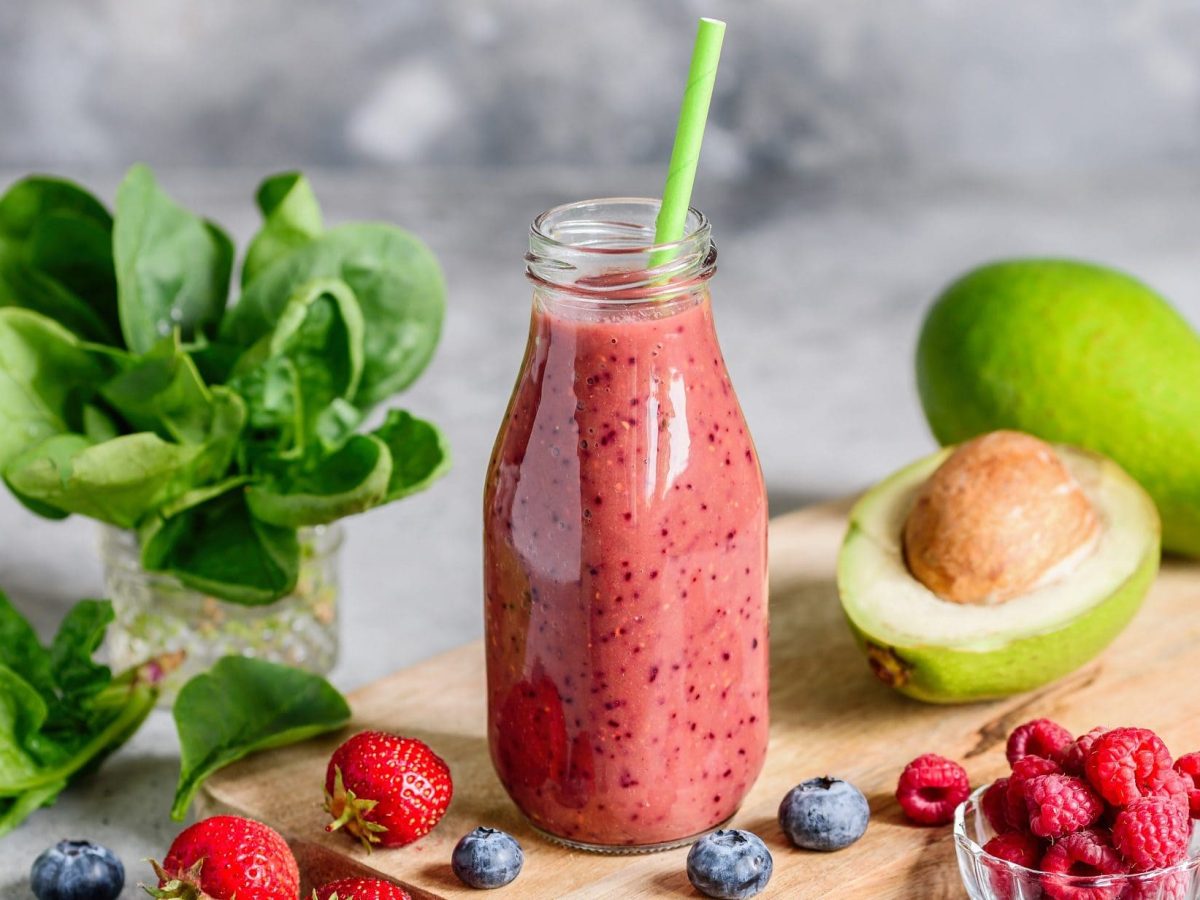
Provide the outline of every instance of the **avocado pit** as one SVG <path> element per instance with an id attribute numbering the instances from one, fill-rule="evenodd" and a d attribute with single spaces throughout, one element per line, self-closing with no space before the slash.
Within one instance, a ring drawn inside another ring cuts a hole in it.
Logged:
<path id="1" fill-rule="evenodd" d="M 1102 526 L 1093 504 L 1051 445 L 1027 434 L 999 430 L 961 444 L 919 488 L 903 528 L 903 554 L 910 573 L 938 597 L 957 604 L 990 605 L 1003 603 L 1062 576 L 1095 548 Z"/>

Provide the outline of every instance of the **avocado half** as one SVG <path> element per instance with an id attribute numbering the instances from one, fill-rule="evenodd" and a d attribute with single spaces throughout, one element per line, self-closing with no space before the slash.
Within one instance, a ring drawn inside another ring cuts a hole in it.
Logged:
<path id="1" fill-rule="evenodd" d="M 926 702 L 957 703 L 1001 697 L 1033 689 L 1073 671 L 1103 650 L 1132 619 L 1157 573 L 1160 557 L 1160 524 L 1155 505 L 1146 492 L 1114 462 L 1093 453 L 1055 444 L 1056 453 L 1091 501 L 1103 527 L 1092 552 L 1057 577 L 999 605 L 964 605 L 941 599 L 911 574 L 905 562 L 902 537 L 904 524 L 920 487 L 956 449 L 950 446 L 899 471 L 868 491 L 851 510 L 849 529 L 839 556 L 837 578 L 842 607 L 855 637 L 877 677 L 901 693 Z"/>

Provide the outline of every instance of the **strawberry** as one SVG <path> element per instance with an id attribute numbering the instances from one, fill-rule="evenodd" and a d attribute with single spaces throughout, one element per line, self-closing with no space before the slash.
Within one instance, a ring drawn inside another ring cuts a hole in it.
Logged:
<path id="1" fill-rule="evenodd" d="M 400 887 L 390 882 L 379 879 L 367 878 L 347 878 L 326 884 L 313 892 L 312 900 L 411 900 L 411 895 Z"/>
<path id="2" fill-rule="evenodd" d="M 297 863 L 284 839 L 275 831 L 260 822 L 232 816 L 219 816 L 200 821 L 182 832 L 172 844 L 162 864 L 151 862 L 159 879 L 158 889 L 145 888 L 154 898 L 188 900 L 299 900 L 300 881 Z"/>
<path id="3" fill-rule="evenodd" d="M 502 781 L 511 788 L 539 791 L 547 782 L 558 786 L 568 774 L 569 745 L 563 701 L 553 681 L 538 664 L 531 676 L 514 684 L 501 705 L 495 727 L 497 738 L 497 765 Z M 584 757 L 580 754 L 575 761 L 584 765 Z"/>
<path id="4" fill-rule="evenodd" d="M 329 763 L 326 776 L 326 809 L 335 820 L 326 829 L 331 832 L 341 829 L 360 840 L 369 850 L 372 845 L 395 847 L 407 845 L 430 833 L 447 810 L 452 796 L 452 784 L 449 770 L 445 762 L 420 740 L 369 730 L 353 736 L 335 751 Z"/>

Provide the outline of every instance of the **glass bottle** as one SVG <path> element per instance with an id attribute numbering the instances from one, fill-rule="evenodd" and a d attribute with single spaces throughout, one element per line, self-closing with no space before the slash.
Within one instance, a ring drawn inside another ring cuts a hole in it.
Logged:
<path id="1" fill-rule="evenodd" d="M 542 214 L 533 223 L 526 271 L 535 288 L 527 352 L 489 464 L 485 490 L 485 610 L 490 748 L 496 771 L 515 803 L 542 833 L 572 846 L 615 853 L 679 846 L 730 819 L 760 772 L 768 740 L 767 503 L 759 462 L 717 342 L 708 287 L 717 257 L 706 217 L 692 209 L 683 241 L 652 247 L 657 200 L 611 199 L 565 205 Z"/>

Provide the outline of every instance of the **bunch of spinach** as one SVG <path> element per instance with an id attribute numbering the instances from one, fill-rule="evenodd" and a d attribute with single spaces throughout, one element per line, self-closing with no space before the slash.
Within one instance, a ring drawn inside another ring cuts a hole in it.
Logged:
<path id="1" fill-rule="evenodd" d="M 163 655 L 116 676 L 92 658 L 114 616 L 109 601 L 82 600 L 67 614 L 49 648 L 42 645 L 31 627 L 0 591 L 0 836 L 6 834 L 39 808 L 50 805 L 72 781 L 95 770 L 105 758 L 132 737 L 157 702 L 160 681 L 180 663 L 182 654 Z M 180 781 L 171 814 L 181 820 L 203 780 L 223 766 L 259 750 L 287 745 L 342 727 L 352 715 L 344 697 L 320 676 L 283 665 L 235 656 L 223 658 L 208 672 L 195 676 L 179 693 L 174 710 L 182 751 Z"/>
<path id="2" fill-rule="evenodd" d="M 163 661 L 153 661 L 115 677 L 108 668 L 91 660 L 113 615 L 109 602 L 82 601 L 67 615 L 49 648 L 41 645 L 32 629 L 0 592 L 0 836 L 15 827 L 38 808 L 51 804 L 71 781 L 94 768 L 135 732 L 157 701 L 157 683 L 167 667 Z"/>
<path id="3" fill-rule="evenodd" d="M 0 197 L 0 473 L 13 494 L 31 510 L 48 518 L 82 514 L 139 533 L 143 565 L 225 600 L 251 605 L 271 603 L 294 589 L 300 560 L 299 529 L 328 523 L 421 490 L 446 471 L 449 461 L 445 440 L 435 425 L 396 409 L 369 433 L 361 430 L 371 409 L 407 388 L 427 366 L 437 343 L 444 311 L 444 284 L 436 259 L 417 237 L 391 225 L 364 222 L 327 229 L 309 183 L 297 172 L 269 177 L 256 194 L 265 221 L 244 254 L 237 302 L 228 303 L 235 248 L 223 230 L 177 205 L 161 190 L 147 166 L 131 168 L 118 191 L 114 215 L 79 185 L 49 177 L 26 177 Z"/>

